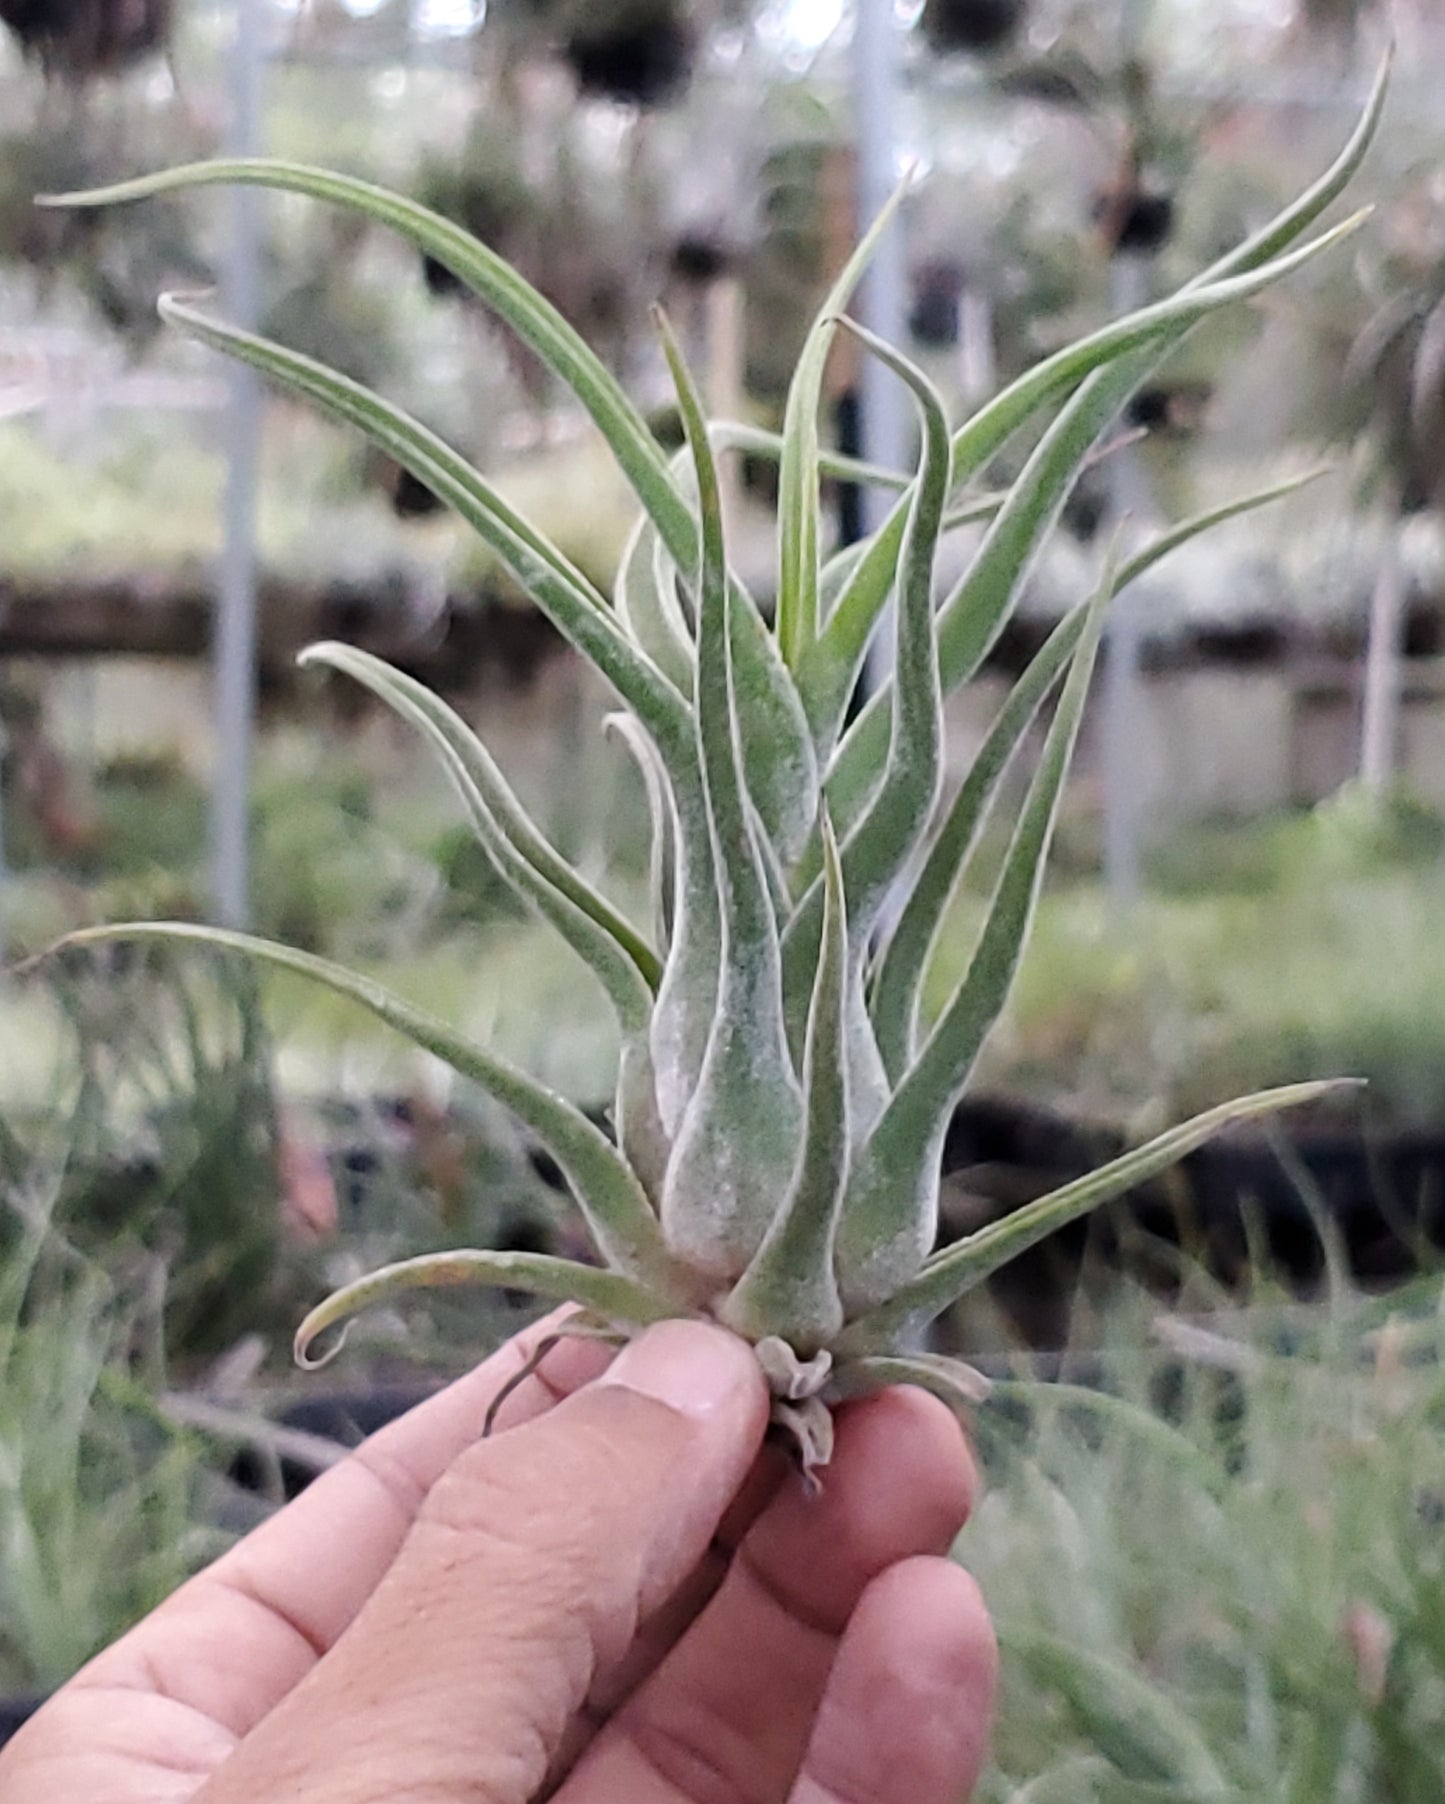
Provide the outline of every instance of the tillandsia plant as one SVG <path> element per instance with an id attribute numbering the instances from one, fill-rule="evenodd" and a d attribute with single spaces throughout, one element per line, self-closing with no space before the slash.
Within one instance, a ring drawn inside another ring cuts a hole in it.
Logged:
<path id="1" fill-rule="evenodd" d="M 375 657 L 334 643 L 311 647 L 303 661 L 352 676 L 396 711 L 430 744 L 496 869 L 591 969 L 615 1009 L 620 1041 L 613 1138 L 522 1071 L 363 976 L 304 952 L 211 927 L 133 923 L 73 936 L 188 940 L 245 951 L 352 999 L 500 1099 L 547 1148 L 569 1181 L 601 1265 L 524 1252 L 452 1251 L 394 1264 L 335 1293 L 300 1325 L 296 1354 L 352 1312 L 408 1287 L 484 1283 L 578 1303 L 577 1329 L 622 1339 L 670 1315 L 714 1318 L 751 1341 L 806 1473 L 828 1461 L 834 1403 L 900 1380 L 964 1405 L 980 1398 L 983 1380 L 962 1362 L 917 1350 L 929 1323 L 1012 1256 L 1178 1159 L 1219 1128 L 1318 1096 L 1320 1083 L 1270 1090 L 1220 1106 L 942 1250 L 934 1251 L 942 1138 L 1020 960 L 1109 599 L 1173 546 L 1278 489 L 1190 521 L 1106 568 L 1095 593 L 1062 619 L 1008 698 L 958 794 L 941 801 L 942 698 L 980 668 L 1082 464 L 1131 391 L 1198 321 L 1282 278 L 1353 231 L 1361 215 L 1305 240 L 1362 160 L 1381 112 L 1384 76 L 1336 164 L 1279 217 L 1178 292 L 1050 356 L 952 430 L 926 377 L 843 315 L 886 213 L 849 261 L 805 342 L 778 438 L 709 423 L 665 321 L 658 320 L 688 443 L 670 460 L 617 383 L 555 311 L 494 254 L 446 219 L 361 181 L 283 162 L 229 160 L 164 173 L 59 203 L 126 202 L 197 184 L 247 183 L 320 199 L 394 228 L 490 305 L 570 387 L 606 439 L 642 510 L 609 598 L 451 448 L 391 403 L 315 361 L 164 298 L 166 319 L 363 431 L 470 522 L 622 700 L 612 725 L 638 765 L 651 810 L 653 920 L 630 921 L 549 845 L 469 726 L 424 686 Z M 821 451 L 818 420 L 825 359 L 836 331 L 848 330 L 908 388 L 921 423 L 921 458 L 912 475 L 861 468 Z M 1038 714 L 1053 709 L 968 971 L 934 1022 L 920 1019 L 920 996 L 933 945 L 1009 759 Z M 744 443 L 780 460 L 778 588 L 771 622 L 728 564 L 716 458 Z M 896 490 L 891 512 L 866 542 L 824 555 L 818 483 L 831 470 Z M 1053 411 L 1012 487 L 999 496 L 979 487 L 996 451 L 1045 411 Z M 987 521 L 964 576 L 940 598 L 934 579 L 939 541 L 963 519 Z M 851 722 L 847 712 L 871 639 L 891 620 L 893 673 Z"/>

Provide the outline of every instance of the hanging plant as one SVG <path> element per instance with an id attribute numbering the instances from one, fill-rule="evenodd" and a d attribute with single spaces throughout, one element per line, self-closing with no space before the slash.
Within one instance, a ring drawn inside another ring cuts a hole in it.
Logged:
<path id="1" fill-rule="evenodd" d="M 1396 257 L 1388 270 L 1392 291 L 1354 336 L 1340 374 L 1338 407 L 1351 431 L 1371 427 L 1404 513 L 1418 513 L 1445 503 L 1445 257 L 1429 268 L 1410 267 L 1408 258 Z"/>
<path id="2" fill-rule="evenodd" d="M 1307 34 L 1349 42 L 1357 35 L 1364 13 L 1374 10 L 1370 0 L 1298 0 L 1297 9 L 1298 21 Z"/>
<path id="3" fill-rule="evenodd" d="M 732 257 L 727 247 L 718 237 L 694 233 L 684 233 L 674 243 L 669 260 L 670 273 L 679 281 L 703 286 L 718 280 L 730 271 Z"/>
<path id="4" fill-rule="evenodd" d="M 1096 196 L 1093 207 L 1093 217 L 1111 253 L 1155 254 L 1166 244 L 1173 230 L 1175 205 L 1172 193 L 1136 180 L 1120 187 L 1108 187 Z"/>
<path id="5" fill-rule="evenodd" d="M 692 29 L 673 0 L 633 0 L 632 4 L 585 10 L 565 38 L 563 53 L 583 94 L 644 107 L 659 105 L 675 97 L 689 82 L 695 45 Z"/>
<path id="6" fill-rule="evenodd" d="M 40 63 L 47 75 L 78 83 L 117 73 L 169 44 L 172 21 L 172 0 L 0 0 L 0 19 L 15 38 L 26 56 Z"/>
<path id="7" fill-rule="evenodd" d="M 960 335 L 960 305 L 965 284 L 963 269 L 951 260 L 935 259 L 920 266 L 913 274 L 912 299 L 908 322 L 910 334 L 920 346 L 936 349 L 948 349 L 958 344 Z"/>
<path id="8" fill-rule="evenodd" d="M 1183 436 L 1200 429 L 1212 392 L 1212 385 L 1202 381 L 1178 381 L 1147 386 L 1137 391 L 1123 412 L 1126 424 L 1156 434 Z"/>
<path id="9" fill-rule="evenodd" d="M 173 197 L 147 217 L 125 222 L 52 213 L 34 206 L 34 195 L 61 184 L 92 181 L 111 164 L 74 129 L 56 126 L 0 139 L 0 262 L 20 263 L 36 274 L 46 295 L 63 282 L 79 294 L 109 329 L 142 346 L 160 329 L 154 296 L 164 286 L 210 284 L 215 277 L 193 246 L 185 203 Z"/>
<path id="10" fill-rule="evenodd" d="M 824 139 L 803 138 L 778 144 L 765 156 L 759 178 L 759 229 L 747 259 L 745 327 L 745 387 L 754 400 L 781 405 L 811 317 L 827 289 L 829 248 L 825 225 L 830 164 L 845 154 L 840 143 Z"/>
<path id="11" fill-rule="evenodd" d="M 990 53 L 1002 49 L 1016 36 L 1025 14 L 1024 0 L 928 0 L 922 15 L 922 27 L 930 47 L 941 53 Z"/>

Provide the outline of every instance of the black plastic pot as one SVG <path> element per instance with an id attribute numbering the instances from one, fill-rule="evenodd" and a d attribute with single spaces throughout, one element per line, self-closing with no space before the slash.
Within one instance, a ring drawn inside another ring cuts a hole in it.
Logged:
<path id="1" fill-rule="evenodd" d="M 1167 242 L 1173 230 L 1175 207 L 1172 195 L 1165 191 L 1141 186 L 1126 194 L 1106 192 L 1096 196 L 1093 210 L 1095 219 L 1105 230 L 1112 252 L 1147 255 L 1159 252 Z"/>
<path id="2" fill-rule="evenodd" d="M 686 85 L 691 73 L 693 50 L 692 37 L 684 21 L 668 6 L 660 6 L 652 12 L 608 22 L 604 17 L 573 32 L 563 51 L 583 94 L 644 107 L 658 105 L 676 96 Z"/>
<path id="3" fill-rule="evenodd" d="M 931 348 L 946 349 L 958 344 L 961 328 L 961 301 L 964 285 L 963 271 L 954 263 L 935 261 L 920 266 L 914 273 L 912 299 L 908 322 L 910 334 L 919 344 Z"/>
<path id="4" fill-rule="evenodd" d="M 716 281 L 728 273 L 732 263 L 728 248 L 718 239 L 697 234 L 683 234 L 674 244 L 669 262 L 671 272 L 678 280 L 702 286 Z"/>
<path id="5" fill-rule="evenodd" d="M 25 54 L 38 61 L 48 74 L 78 83 L 117 72 L 168 44 L 171 28 L 171 0 L 0 0 L 0 21 L 12 32 Z"/>
<path id="6" fill-rule="evenodd" d="M 277 1426 L 350 1449 L 436 1392 L 436 1383 L 420 1381 L 414 1383 L 381 1385 L 368 1389 L 320 1390 L 294 1401 L 274 1417 Z M 247 1491 L 271 1492 L 274 1468 L 253 1451 L 242 1450 L 232 1463 L 228 1476 Z M 318 1466 L 291 1458 L 283 1450 L 276 1463 L 284 1496 L 289 1502 L 317 1476 Z"/>
<path id="7" fill-rule="evenodd" d="M 442 509 L 444 504 L 428 486 L 408 470 L 398 467 L 392 484 L 391 499 L 393 511 L 399 518 L 406 519 L 429 517 Z"/>
<path id="8" fill-rule="evenodd" d="M 1000 50 L 1014 37 L 1023 19 L 1025 8 L 1022 0 L 927 0 L 922 17 L 922 28 L 929 43 L 935 50 L 945 53 L 958 52 L 986 53 Z"/>
<path id="9" fill-rule="evenodd" d="M 1127 1192 L 1097 1218 L 1075 1222 L 1005 1268 L 996 1280 L 1000 1302 L 1025 1328 L 1051 1320 L 1079 1277 L 1087 1246 L 1091 1260 L 1156 1286 L 1166 1295 L 1178 1279 L 1174 1248 L 1225 1284 L 1244 1283 L 1261 1252 L 1272 1263 L 1275 1276 L 1306 1294 L 1324 1279 L 1326 1258 L 1322 1232 L 1333 1233 L 1356 1279 L 1374 1285 L 1407 1278 L 1445 1245 L 1445 1132 L 1298 1125 L 1282 1117 L 1273 1136 L 1245 1131 L 1209 1142 L 1161 1177 Z M 1125 1135 L 1110 1124 L 1083 1124 L 1034 1103 L 996 1096 L 970 1099 L 958 1108 L 945 1145 L 943 1170 L 954 1178 L 942 1236 L 948 1240 L 1089 1172 L 1125 1150 Z"/>

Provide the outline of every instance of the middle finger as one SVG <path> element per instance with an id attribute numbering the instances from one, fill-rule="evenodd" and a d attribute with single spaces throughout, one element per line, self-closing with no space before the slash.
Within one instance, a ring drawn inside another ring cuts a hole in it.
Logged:
<path id="1" fill-rule="evenodd" d="M 847 1409 L 840 1418 L 837 1446 L 820 1496 L 810 1497 L 790 1479 L 745 1536 L 715 1596 L 669 1654 L 595 1737 L 556 1796 L 559 1804 L 625 1799 L 631 1804 L 732 1804 L 785 1796 L 802 1760 L 813 1716 L 823 1693 L 839 1638 L 860 1596 L 876 1575 L 910 1554 L 946 1552 L 966 1518 L 974 1487 L 973 1466 L 957 1424 L 942 1405 L 914 1390 L 892 1390 Z"/>

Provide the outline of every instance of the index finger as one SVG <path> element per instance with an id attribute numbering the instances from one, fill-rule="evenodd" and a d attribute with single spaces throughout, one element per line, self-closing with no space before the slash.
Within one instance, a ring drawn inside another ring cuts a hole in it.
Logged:
<path id="1" fill-rule="evenodd" d="M 70 1686 L 147 1693 L 174 1700 L 238 1736 L 248 1733 L 338 1640 L 392 1563 L 428 1491 L 466 1447 L 478 1439 L 495 1396 L 573 1312 L 563 1309 L 527 1329 L 470 1372 L 370 1437 L 346 1459 L 320 1476 L 295 1500 L 192 1580 L 76 1676 Z M 612 1355 L 597 1342 L 565 1338 L 507 1398 L 498 1414 L 497 1430 L 534 1418 L 599 1372 Z"/>

